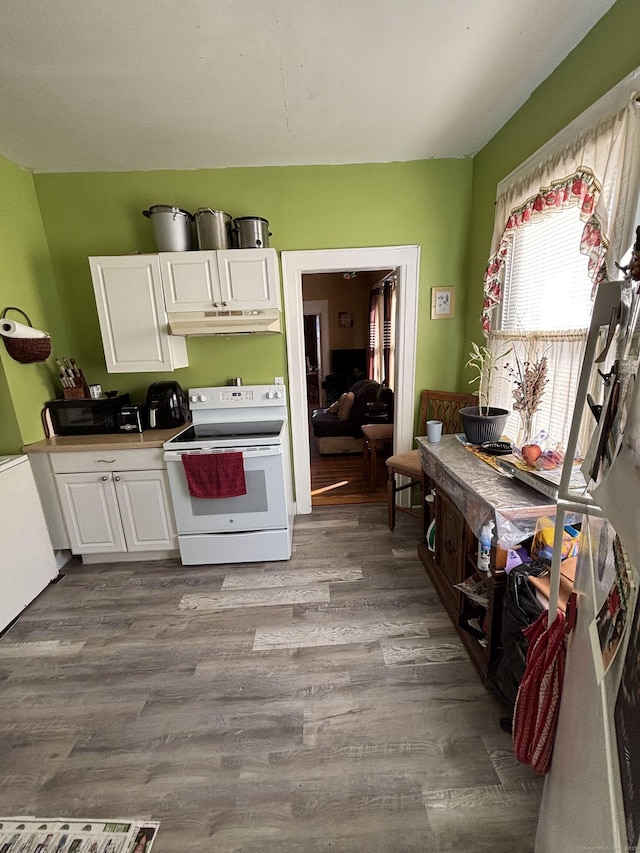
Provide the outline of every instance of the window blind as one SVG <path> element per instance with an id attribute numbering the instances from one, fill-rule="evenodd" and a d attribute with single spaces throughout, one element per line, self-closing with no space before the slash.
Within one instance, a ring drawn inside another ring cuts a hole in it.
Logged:
<path id="1" fill-rule="evenodd" d="M 504 331 L 569 330 L 588 327 L 592 306 L 591 297 L 592 283 L 588 276 L 587 259 L 579 250 L 584 224 L 579 218 L 577 206 L 563 210 L 556 210 L 547 218 L 516 230 L 511 237 L 512 242 L 507 262 L 500 328 Z"/>

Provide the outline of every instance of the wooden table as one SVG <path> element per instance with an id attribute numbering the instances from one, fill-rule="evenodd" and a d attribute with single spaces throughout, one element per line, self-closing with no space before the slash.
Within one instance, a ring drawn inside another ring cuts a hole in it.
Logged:
<path id="1" fill-rule="evenodd" d="M 420 557 L 479 674 L 486 681 L 488 672 L 499 651 L 503 594 L 506 583 L 507 547 L 514 547 L 534 533 L 539 516 L 555 515 L 555 505 L 546 497 L 527 486 L 500 473 L 466 449 L 454 435 L 444 435 L 438 444 L 428 443 L 426 438 L 418 438 L 424 481 L 424 495 L 435 493 L 433 503 L 425 502 L 423 539 L 419 547 Z M 487 592 L 486 608 L 475 604 L 455 587 L 477 573 L 477 539 L 485 524 L 494 524 L 495 531 L 491 553 L 491 574 L 485 577 Z M 486 637 L 480 640 L 461 627 L 461 623 L 468 624 L 470 620 L 478 620 Z M 435 521 L 435 551 L 430 550 L 427 544 L 427 529 Z"/>

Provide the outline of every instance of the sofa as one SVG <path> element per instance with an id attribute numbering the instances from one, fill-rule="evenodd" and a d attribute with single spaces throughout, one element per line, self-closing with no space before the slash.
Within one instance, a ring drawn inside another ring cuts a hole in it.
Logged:
<path id="1" fill-rule="evenodd" d="M 364 423 L 393 423 L 393 406 L 394 398 L 393 391 L 372 380 L 362 380 L 357 382 L 334 403 L 328 408 L 315 410 L 312 415 L 311 423 L 319 454 L 324 455 L 354 453 L 362 453 L 362 432 L 361 428 Z M 368 404 L 377 404 L 384 411 L 378 412 Z"/>

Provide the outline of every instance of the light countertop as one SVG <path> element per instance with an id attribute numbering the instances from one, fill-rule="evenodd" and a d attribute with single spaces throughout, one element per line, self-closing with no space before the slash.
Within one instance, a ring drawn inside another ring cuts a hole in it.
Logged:
<path id="1" fill-rule="evenodd" d="M 497 541 L 503 548 L 512 548 L 535 532 L 538 516 L 555 515 L 556 503 L 547 497 L 508 475 L 501 473 L 466 449 L 455 435 L 443 435 L 439 443 L 429 443 L 425 436 L 417 439 L 423 469 L 436 486 L 444 489 L 451 501 L 457 506 L 476 536 L 480 536 L 483 526 L 490 522 L 494 524 Z"/>
<path id="2" fill-rule="evenodd" d="M 146 430 L 141 433 L 121 433 L 96 435 L 58 436 L 27 445 L 22 448 L 25 453 L 40 453 L 62 451 L 85 451 L 117 449 L 145 449 L 162 447 L 165 442 L 187 427 L 188 423 L 181 426 L 163 430 Z"/>

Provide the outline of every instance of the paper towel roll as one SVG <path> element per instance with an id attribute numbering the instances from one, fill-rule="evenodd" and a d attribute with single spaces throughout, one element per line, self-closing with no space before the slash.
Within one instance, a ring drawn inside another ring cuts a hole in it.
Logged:
<path id="1" fill-rule="evenodd" d="M 3 318 L 0 322 L 0 334 L 5 337 L 12 338 L 32 339 L 35 338 L 44 338 L 48 337 L 47 333 L 26 325 Z"/>

